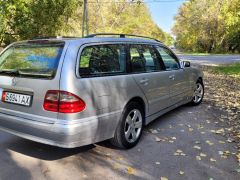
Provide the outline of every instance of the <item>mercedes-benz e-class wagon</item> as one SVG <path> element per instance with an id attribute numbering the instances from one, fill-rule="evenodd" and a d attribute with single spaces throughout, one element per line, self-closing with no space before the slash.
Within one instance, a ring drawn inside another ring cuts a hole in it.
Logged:
<path id="1" fill-rule="evenodd" d="M 109 139 L 115 145 L 122 148 L 131 148 L 137 144 L 143 131 L 143 127 L 161 115 L 177 107 L 187 103 L 194 105 L 200 104 L 204 96 L 203 75 L 201 71 L 191 67 L 189 62 L 180 62 L 177 56 L 167 47 L 159 41 L 145 37 L 134 37 L 122 34 L 118 37 L 114 34 L 97 34 L 81 38 L 44 38 L 14 43 L 7 47 L 0 55 L 0 129 L 21 137 L 38 142 L 66 148 L 72 148 L 90 144 Z"/>

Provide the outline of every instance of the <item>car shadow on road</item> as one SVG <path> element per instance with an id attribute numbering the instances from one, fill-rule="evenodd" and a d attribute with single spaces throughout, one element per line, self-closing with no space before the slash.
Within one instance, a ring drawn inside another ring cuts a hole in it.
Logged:
<path id="1" fill-rule="evenodd" d="M 107 148 L 117 150 L 122 150 L 112 145 L 109 140 L 104 141 L 100 142 L 95 145 L 89 145 L 76 148 L 69 149 L 51 146 L 19 138 L 16 137 L 8 143 L 7 148 L 15 152 L 16 152 L 32 157 L 43 160 L 52 161 L 62 159 L 70 156 L 79 154 L 87 152 L 93 149 L 98 145 Z M 168 123 L 166 122 L 165 122 L 167 117 L 175 116 L 173 115 L 177 113 L 177 112 L 185 110 L 189 106 L 181 106 L 167 113 L 159 118 L 158 118 L 146 126 L 145 127 L 145 131 L 150 128 L 160 123 Z M 141 138 L 140 143 L 142 140 Z"/>
<path id="2" fill-rule="evenodd" d="M 28 140 L 17 138 L 14 141 L 14 142 L 9 143 L 7 147 L 10 150 L 32 157 L 42 160 L 52 161 L 62 159 L 66 157 L 67 157 L 81 153 L 83 153 L 95 148 L 95 145 L 91 145 L 75 148 L 69 149 L 57 147 L 52 146 L 39 143 Z"/>

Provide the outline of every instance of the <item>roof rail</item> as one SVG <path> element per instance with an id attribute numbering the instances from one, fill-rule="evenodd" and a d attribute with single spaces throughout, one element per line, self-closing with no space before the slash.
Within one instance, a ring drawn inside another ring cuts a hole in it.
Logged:
<path id="1" fill-rule="evenodd" d="M 81 37 L 67 36 L 47 36 L 43 37 L 37 37 L 33 38 L 33 40 L 44 39 L 52 39 L 57 38 L 55 39 L 66 38 L 79 38 Z"/>
<path id="2" fill-rule="evenodd" d="M 92 38 L 98 36 L 119 36 L 121 38 L 126 38 L 127 36 L 132 37 L 138 37 L 148 39 L 150 39 L 158 42 L 162 42 L 158 40 L 157 39 L 145 36 L 130 34 L 125 34 L 111 33 L 98 33 L 96 34 L 91 34 L 84 37 L 85 38 Z"/>

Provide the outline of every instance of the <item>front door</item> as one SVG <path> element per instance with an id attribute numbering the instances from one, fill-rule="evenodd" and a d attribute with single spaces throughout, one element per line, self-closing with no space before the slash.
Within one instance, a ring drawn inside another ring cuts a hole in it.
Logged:
<path id="1" fill-rule="evenodd" d="M 158 46 L 156 47 L 161 56 L 162 60 L 164 63 L 166 72 L 170 73 L 169 74 L 168 79 L 169 79 L 169 83 L 171 100 L 171 105 L 173 105 L 182 101 L 186 98 L 187 93 L 189 89 L 187 88 L 189 87 L 188 83 L 188 79 L 187 74 L 186 74 L 184 69 L 182 69 L 179 62 L 177 58 L 170 50 L 165 47 L 162 46 Z"/>
<path id="2" fill-rule="evenodd" d="M 149 105 L 149 110 L 148 114 L 150 115 L 158 112 L 163 109 L 167 108 L 170 104 L 168 80 L 168 72 L 164 71 L 159 59 L 158 55 L 155 49 L 150 45 L 130 45 L 129 53 L 130 65 L 130 70 L 135 80 L 145 95 Z"/>

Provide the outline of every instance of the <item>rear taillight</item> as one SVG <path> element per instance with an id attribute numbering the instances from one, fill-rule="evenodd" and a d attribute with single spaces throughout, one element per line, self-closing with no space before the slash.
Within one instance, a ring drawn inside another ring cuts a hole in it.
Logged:
<path id="1" fill-rule="evenodd" d="M 3 103 L 5 101 L 6 97 L 6 92 L 4 90 L 2 93 L 2 97 L 1 98 Z"/>
<path id="2" fill-rule="evenodd" d="M 86 106 L 85 102 L 80 98 L 74 94 L 64 91 L 50 90 L 46 93 L 44 101 L 43 108 L 48 111 L 64 113 L 76 113 L 80 112 L 84 110 Z"/>

